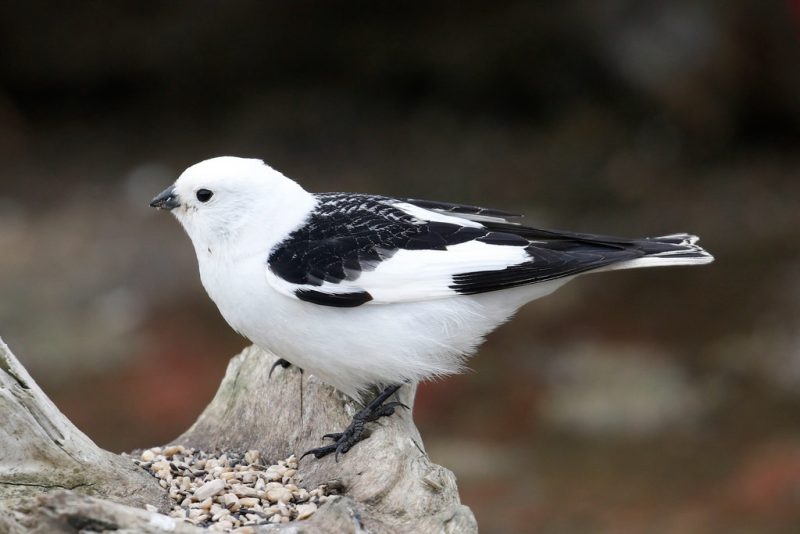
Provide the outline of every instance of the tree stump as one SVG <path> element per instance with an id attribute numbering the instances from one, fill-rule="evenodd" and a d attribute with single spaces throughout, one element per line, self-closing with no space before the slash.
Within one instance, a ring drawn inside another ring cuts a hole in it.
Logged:
<path id="1" fill-rule="evenodd" d="M 0 340 L 0 509 L 0 532 L 201 532 L 207 530 L 143 508 L 148 503 L 164 513 L 169 507 L 167 493 L 152 476 L 133 464 L 132 459 L 102 450 L 63 416 L 36 384 L 6 346 Z M 258 531 L 315 532 L 478 532 L 472 512 L 460 503 L 453 473 L 429 461 L 409 410 L 399 409 L 396 414 L 369 425 L 373 434 L 337 460 L 332 454 L 322 459 L 307 457 L 300 461 L 295 479 L 307 487 L 325 484 L 338 488 L 341 496 L 329 500 L 308 520 L 258 527 Z M 323 434 L 342 430 L 359 408 L 355 402 L 296 367 L 277 368 L 270 379 L 269 370 L 278 357 L 251 346 L 232 359 L 217 394 L 195 423 L 171 443 L 199 449 L 239 452 L 258 449 L 262 458 L 282 459 L 320 445 Z M 413 408 L 414 386 L 405 386 L 398 393 L 401 401 Z"/>

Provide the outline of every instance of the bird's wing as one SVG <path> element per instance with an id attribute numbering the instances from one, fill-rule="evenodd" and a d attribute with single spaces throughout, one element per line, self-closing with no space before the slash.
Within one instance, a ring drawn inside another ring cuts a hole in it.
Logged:
<path id="1" fill-rule="evenodd" d="M 476 294 L 556 279 L 638 258 L 662 249 L 645 250 L 648 240 L 625 240 L 618 238 L 542 230 L 508 222 L 512 215 L 494 210 L 461 205 L 343 193 L 317 194 L 317 205 L 304 223 L 271 251 L 268 261 L 267 280 L 274 289 L 288 296 L 320 305 L 341 307 L 426 300 L 462 294 Z M 671 251 L 676 246 L 661 244 Z"/>
<path id="2" fill-rule="evenodd" d="M 523 216 L 521 215 L 490 208 L 461 204 L 407 198 L 396 200 L 442 214 L 452 215 L 472 221 L 483 222 L 493 222 L 497 223 L 510 222 Z"/>

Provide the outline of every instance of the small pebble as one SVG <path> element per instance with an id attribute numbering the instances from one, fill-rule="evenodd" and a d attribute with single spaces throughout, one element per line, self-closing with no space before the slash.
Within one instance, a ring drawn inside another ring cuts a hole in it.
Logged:
<path id="1" fill-rule="evenodd" d="M 241 505 L 239 499 L 236 495 L 231 493 L 228 493 L 223 496 L 223 502 L 226 508 L 227 509 L 233 511 L 238 511 Z"/>
<path id="2" fill-rule="evenodd" d="M 280 502 L 284 503 L 289 502 L 292 498 L 291 491 L 284 487 L 271 489 L 266 491 L 266 495 L 267 499 L 271 502 Z"/>
<path id="3" fill-rule="evenodd" d="M 221 492 L 225 489 L 225 481 L 221 479 L 214 479 L 204 484 L 194 492 L 194 496 L 196 500 L 203 501 Z"/>
<path id="4" fill-rule="evenodd" d="M 212 515 L 212 521 L 216 522 L 222 519 L 222 518 L 230 515 L 230 513 L 227 509 L 223 509 Z"/>
<path id="5" fill-rule="evenodd" d="M 300 488 L 293 482 L 297 471 L 297 460 L 294 455 L 270 465 L 256 449 L 242 453 L 231 451 L 215 454 L 175 445 L 162 448 L 157 447 L 145 450 L 133 461 L 158 479 L 160 485 L 167 490 L 173 504 L 168 516 L 218 532 L 231 532 L 237 534 L 255 534 L 257 525 L 280 524 L 309 518 L 328 497 L 330 490 L 324 485 L 312 489 Z M 146 505 L 147 511 L 156 512 L 156 506 Z"/>
<path id="6" fill-rule="evenodd" d="M 267 480 L 273 481 L 277 481 L 282 479 L 282 475 L 276 471 L 268 469 L 265 474 Z"/>
<path id="7" fill-rule="evenodd" d="M 317 509 L 316 504 L 311 503 L 307 504 L 301 504 L 296 507 L 297 513 L 297 519 L 300 520 L 305 519 L 311 516 Z"/>
<path id="8" fill-rule="evenodd" d="M 244 497 L 240 499 L 239 500 L 239 504 L 243 507 L 248 508 L 252 508 L 259 504 L 261 499 L 249 497 Z"/>
<path id="9" fill-rule="evenodd" d="M 166 457 L 171 457 L 175 455 L 175 454 L 182 453 L 184 449 L 180 446 L 170 446 L 166 448 L 165 448 L 162 454 Z"/>

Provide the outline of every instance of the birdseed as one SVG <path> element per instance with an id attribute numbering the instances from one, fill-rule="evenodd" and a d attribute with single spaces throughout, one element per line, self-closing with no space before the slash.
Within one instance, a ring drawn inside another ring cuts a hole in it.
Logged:
<path id="1" fill-rule="evenodd" d="M 143 451 L 133 461 L 159 480 L 159 484 L 167 490 L 173 504 L 170 516 L 210 530 L 245 534 L 255 530 L 249 527 L 309 519 L 335 490 L 324 485 L 310 490 L 297 486 L 294 480 L 297 470 L 297 458 L 293 455 L 272 465 L 263 465 L 259 451 L 252 450 L 242 454 L 231 452 L 211 453 L 177 445 L 165 447 L 155 447 Z"/>

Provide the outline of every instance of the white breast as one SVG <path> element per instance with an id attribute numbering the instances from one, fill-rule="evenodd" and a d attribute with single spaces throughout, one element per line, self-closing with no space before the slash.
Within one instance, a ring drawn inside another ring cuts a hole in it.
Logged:
<path id="1" fill-rule="evenodd" d="M 537 285 L 535 296 L 519 290 L 472 296 L 459 296 L 433 300 L 343 308 L 322 306 L 298 300 L 274 290 L 266 281 L 266 259 L 255 255 L 234 257 L 205 253 L 200 260 L 201 277 L 204 286 L 226 320 L 233 328 L 257 344 L 277 354 L 355 398 L 371 385 L 417 381 L 461 371 L 464 357 L 472 353 L 487 334 L 507 319 L 524 303 L 552 291 L 566 280 Z"/>

